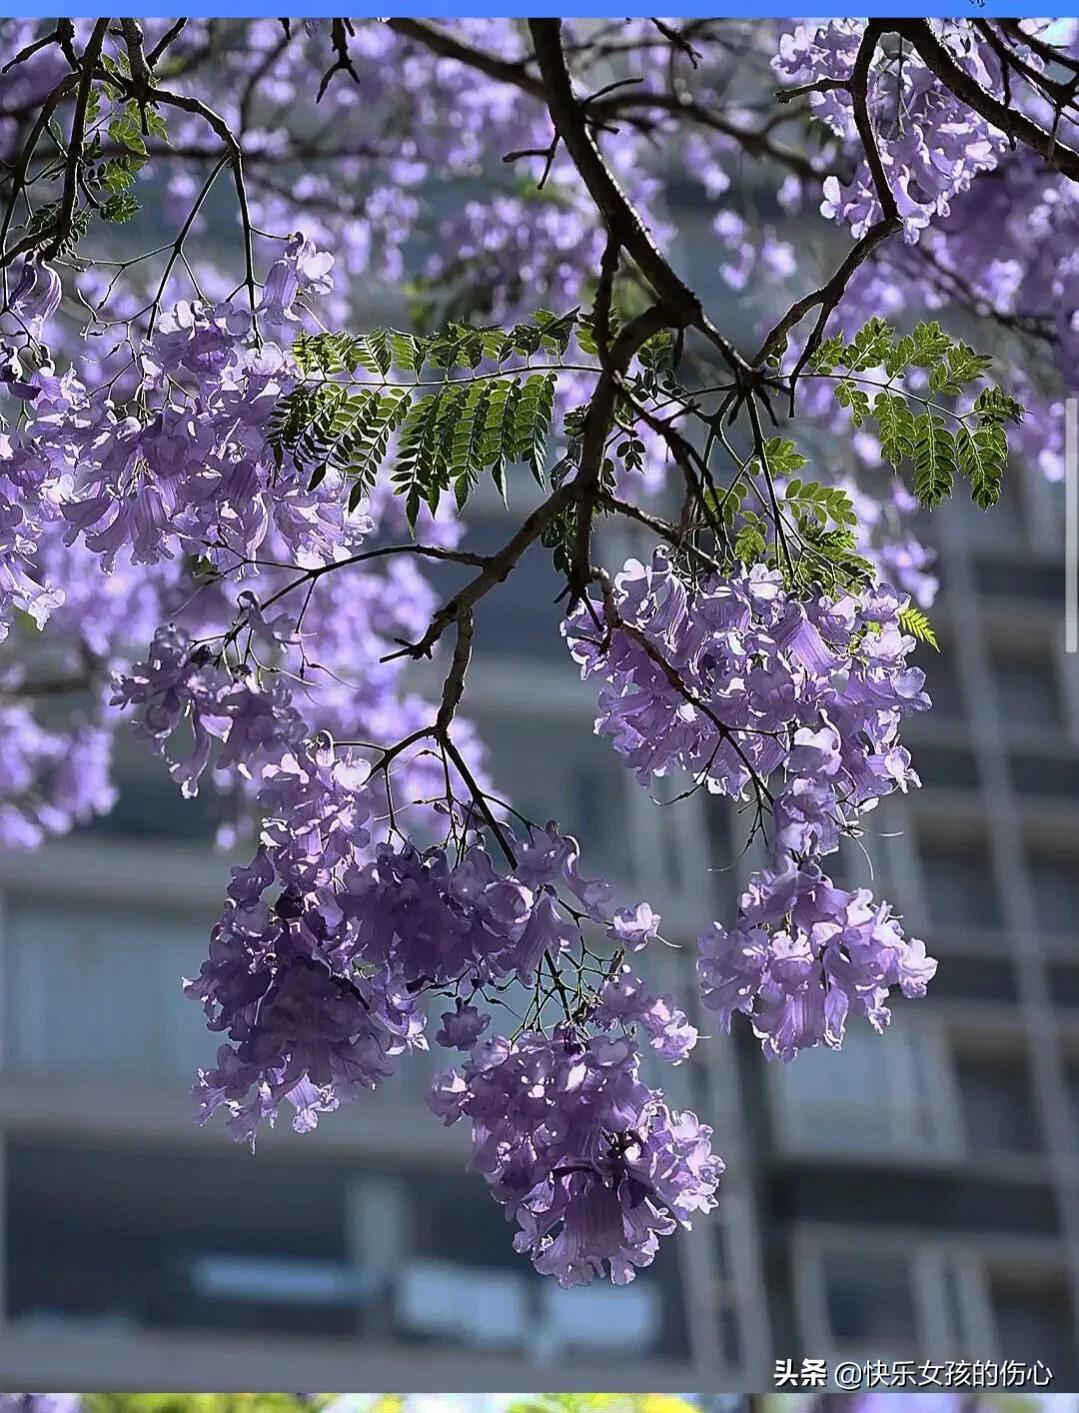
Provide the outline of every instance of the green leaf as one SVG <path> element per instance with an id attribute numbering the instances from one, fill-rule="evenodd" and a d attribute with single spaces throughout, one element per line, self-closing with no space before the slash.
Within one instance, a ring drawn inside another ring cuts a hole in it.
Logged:
<path id="1" fill-rule="evenodd" d="M 841 360 L 850 372 L 862 372 L 883 365 L 891 350 L 894 331 L 886 321 L 874 316 L 856 335 L 843 351 Z"/>
<path id="2" fill-rule="evenodd" d="M 961 342 L 952 346 L 947 352 L 947 363 L 948 377 L 946 389 L 956 395 L 963 386 L 977 381 L 983 377 L 992 363 L 992 357 L 977 354 L 969 345 Z"/>
<path id="3" fill-rule="evenodd" d="M 757 562 L 764 556 L 766 543 L 764 535 L 755 521 L 743 526 L 736 537 L 734 548 L 734 552 L 737 558 L 747 565 Z"/>
<path id="4" fill-rule="evenodd" d="M 959 469 L 971 486 L 972 498 L 980 508 L 987 509 L 996 504 L 999 498 L 1007 456 L 1007 437 L 1002 425 L 995 421 L 984 421 L 972 432 L 965 423 L 956 428 L 955 443 Z"/>
<path id="5" fill-rule="evenodd" d="M 770 473 L 777 476 L 787 476 L 800 469 L 806 464 L 807 458 L 798 451 L 794 442 L 778 437 L 771 437 L 764 442 L 765 456 Z"/>
<path id="6" fill-rule="evenodd" d="M 991 422 L 1002 423 L 1008 420 L 1018 425 L 1022 422 L 1025 410 L 1021 403 L 1006 394 L 997 386 L 991 385 L 980 392 L 974 402 L 972 410 L 983 422 Z"/>
<path id="7" fill-rule="evenodd" d="M 121 192 L 111 196 L 101 205 L 99 213 L 103 220 L 112 223 L 123 223 L 131 219 L 140 209 L 139 202 L 127 192 Z"/>
<path id="8" fill-rule="evenodd" d="M 868 395 L 864 390 L 851 382 L 844 380 L 836 384 L 834 395 L 839 405 L 850 409 L 853 423 L 856 427 L 860 427 L 865 419 L 870 415 L 870 403 Z"/>
<path id="9" fill-rule="evenodd" d="M 932 367 L 947 355 L 953 343 L 952 339 L 941 327 L 938 321 L 919 323 L 912 332 L 912 350 L 908 365 L 927 369 Z"/>
<path id="10" fill-rule="evenodd" d="M 384 377 L 388 375 L 393 364 L 393 334 L 388 329 L 376 329 L 367 335 L 363 342 L 363 356 L 360 361 L 370 371 L 380 374 Z"/>
<path id="11" fill-rule="evenodd" d="M 166 120 L 157 107 L 152 104 L 146 104 L 142 110 L 141 116 L 144 123 L 146 132 L 164 142 L 169 143 L 168 131 Z M 129 111 L 133 106 L 138 113 L 137 104 L 128 104 Z"/>
<path id="12" fill-rule="evenodd" d="M 121 193 L 134 183 L 138 172 L 146 160 L 135 155 L 124 155 L 107 161 L 93 173 L 92 181 L 88 184 L 98 186 L 112 193 Z"/>
<path id="13" fill-rule="evenodd" d="M 900 610 L 898 617 L 900 626 L 904 631 L 939 652 L 939 644 L 931 624 L 924 612 L 912 605 Z"/>
<path id="14" fill-rule="evenodd" d="M 877 422 L 880 437 L 882 453 L 893 467 L 898 467 L 905 458 L 913 457 L 915 436 L 915 417 L 904 397 L 894 393 L 882 392 L 877 394 L 873 404 L 873 412 Z"/>
<path id="15" fill-rule="evenodd" d="M 77 207 L 72 214 L 70 230 L 60 243 L 58 249 L 58 254 L 66 254 L 73 250 L 89 229 L 93 213 L 89 207 Z M 36 209 L 26 223 L 27 234 L 38 235 L 55 230 L 61 214 L 61 206 L 59 202 L 52 202 Z"/>
<path id="16" fill-rule="evenodd" d="M 955 443 L 942 418 L 929 413 L 915 417 L 913 455 L 915 492 L 924 507 L 932 509 L 952 492 L 956 464 Z"/>
<path id="17" fill-rule="evenodd" d="M 143 157 L 148 156 L 139 121 L 131 113 L 129 108 L 113 117 L 108 124 L 108 132 L 112 141 Z"/>
<path id="18" fill-rule="evenodd" d="M 409 409 L 401 430 L 392 481 L 395 491 L 405 497 L 406 518 L 413 532 L 421 503 L 434 501 L 436 507 L 440 493 L 444 486 L 443 476 L 447 462 L 444 451 L 440 457 L 440 414 L 443 410 L 440 394 L 432 394 L 423 398 Z"/>
<path id="19" fill-rule="evenodd" d="M 813 371 L 826 374 L 831 373 L 844 357 L 845 341 L 841 335 L 835 335 L 823 341 L 820 346 L 810 360 L 810 366 Z"/>
<path id="20" fill-rule="evenodd" d="M 543 485 L 546 459 L 546 450 L 552 416 L 556 378 L 553 373 L 531 375 L 525 382 L 513 418 L 513 459 L 523 461 L 538 484 Z"/>

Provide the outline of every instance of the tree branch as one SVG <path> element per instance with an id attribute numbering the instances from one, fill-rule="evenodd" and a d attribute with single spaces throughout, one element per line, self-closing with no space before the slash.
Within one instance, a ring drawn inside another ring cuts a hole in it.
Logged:
<path id="1" fill-rule="evenodd" d="M 1024 143 L 1071 180 L 1079 181 L 1079 152 L 1060 141 L 1021 111 L 1000 101 L 964 71 L 933 33 L 928 21 L 887 20 L 881 24 L 908 40 L 924 63 L 955 96 L 998 129 Z"/>
<path id="2" fill-rule="evenodd" d="M 716 347 L 731 368 L 752 381 L 752 370 L 724 337 L 711 325 L 696 294 L 684 283 L 655 244 L 641 218 L 607 166 L 587 125 L 585 107 L 575 98 L 561 43 L 561 20 L 536 19 L 529 22 L 551 119 L 610 233 L 635 262 L 666 311 L 670 327 L 697 328 Z"/>

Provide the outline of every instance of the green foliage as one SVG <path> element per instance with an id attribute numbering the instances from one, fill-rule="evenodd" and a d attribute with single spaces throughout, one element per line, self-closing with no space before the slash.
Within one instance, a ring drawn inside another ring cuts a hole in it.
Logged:
<path id="1" fill-rule="evenodd" d="M 102 188 L 111 193 L 119 193 L 125 191 L 135 180 L 137 173 L 144 164 L 145 159 L 134 155 L 125 155 L 105 161 L 100 167 L 87 169 L 86 174 L 87 185 Z"/>
<path id="2" fill-rule="evenodd" d="M 319 484 L 331 468 L 355 480 L 350 495 L 350 509 L 354 509 L 362 495 L 370 488 L 387 453 L 391 437 L 409 413 L 412 394 L 401 388 L 374 389 L 356 388 L 339 382 L 301 386 L 277 405 L 272 425 L 271 444 L 280 463 L 287 450 L 300 471 L 310 470 L 312 486 Z"/>
<path id="3" fill-rule="evenodd" d="M 924 612 L 912 605 L 907 606 L 899 612 L 899 624 L 904 631 L 939 652 L 939 644 L 934 630 L 928 618 Z"/>
<path id="4" fill-rule="evenodd" d="M 777 437 L 773 437 L 764 441 L 764 456 L 770 472 L 774 476 L 788 476 L 801 469 L 806 463 L 806 457 L 798 451 L 793 441 Z"/>
<path id="5" fill-rule="evenodd" d="M 141 208 L 130 189 L 149 156 L 145 138 L 152 136 L 168 143 L 167 124 L 153 103 L 140 107 L 134 100 L 124 102 L 119 89 L 107 83 L 100 88 L 91 88 L 87 109 L 87 128 L 102 124 L 86 138 L 81 151 L 80 190 L 88 196 L 87 204 L 76 204 L 71 217 L 70 230 L 65 232 L 56 250 L 61 255 L 70 253 L 86 234 L 95 214 L 109 224 L 127 223 Z M 47 238 L 55 231 L 63 211 L 60 199 L 39 205 L 26 222 L 27 234 Z M 118 155 L 103 159 L 102 129 L 112 144 L 125 150 Z M 46 180 L 57 180 L 65 166 L 60 160 L 41 175 Z M 100 119 L 103 92 L 111 105 L 107 123 Z M 125 66 L 103 56 L 102 63 L 113 74 Z M 63 137 L 53 130 L 57 143 L 62 149 Z"/>
<path id="6" fill-rule="evenodd" d="M 744 511 L 741 517 L 741 524 L 734 542 L 734 556 L 747 566 L 764 559 L 766 555 L 767 540 L 769 528 L 763 517 L 756 512 Z"/>
<path id="7" fill-rule="evenodd" d="M 956 458 L 961 472 L 971 485 L 973 499 L 980 508 L 987 509 L 998 502 L 1007 454 L 1007 436 L 1001 423 L 981 421 L 973 431 L 963 422 L 955 431 Z"/>
<path id="8" fill-rule="evenodd" d="M 675 375 L 674 344 L 669 331 L 664 331 L 645 341 L 638 353 L 639 371 L 635 380 L 635 391 L 642 397 L 654 397 L 660 394 L 678 392 L 678 385 Z"/>
<path id="9" fill-rule="evenodd" d="M 37 207 L 26 223 L 26 230 L 28 234 L 40 236 L 54 230 L 61 215 L 61 203 L 56 201 Z M 59 244 L 57 253 L 62 255 L 70 253 L 85 235 L 89 227 L 92 213 L 89 209 L 76 207 L 72 215 L 71 228 Z"/>
<path id="10" fill-rule="evenodd" d="M 841 488 L 825 486 L 815 482 L 804 483 L 794 478 L 786 486 L 784 496 L 787 509 L 793 512 L 800 530 L 805 531 L 814 525 L 826 526 L 830 520 L 836 529 L 853 528 L 857 523 L 857 517 L 847 492 Z"/>
<path id="11" fill-rule="evenodd" d="M 884 458 L 897 468 L 908 461 L 912 467 L 914 490 L 922 504 L 930 510 L 952 493 L 957 473 L 969 483 L 973 501 L 985 510 L 997 502 L 1007 458 L 1006 422 L 1021 422 L 1024 408 L 992 383 L 977 392 L 968 411 L 962 412 L 939 401 L 966 398 L 986 376 L 992 360 L 952 337 L 935 321 L 920 323 L 912 332 L 897 339 L 891 325 L 875 317 L 847 344 L 840 335 L 825 341 L 810 361 L 811 375 L 834 378 L 836 403 L 849 410 L 855 427 L 871 419 L 876 422 Z M 901 380 L 914 368 L 926 374 L 928 396 L 910 389 Z M 882 384 L 861 375 L 882 367 L 887 380 Z M 867 390 L 877 387 L 872 403 Z"/>
<path id="12" fill-rule="evenodd" d="M 140 206 L 137 200 L 127 192 L 121 192 L 108 197 L 105 202 L 101 205 L 99 213 L 103 220 L 113 223 L 124 223 L 132 218 L 139 211 Z"/>
<path id="13" fill-rule="evenodd" d="M 112 142 L 143 158 L 147 156 L 146 138 L 151 136 L 163 142 L 168 143 L 167 124 L 160 112 L 152 103 L 141 106 L 134 100 L 130 100 L 120 108 L 115 107 L 108 123 L 108 134 Z"/>
<path id="14" fill-rule="evenodd" d="M 421 505 L 436 511 L 444 494 L 451 493 L 461 509 L 483 474 L 489 474 L 503 500 L 507 495 L 507 470 L 514 464 L 525 466 L 539 485 L 544 482 L 557 372 L 550 368 L 533 371 L 527 361 L 535 354 L 561 360 L 578 321 L 577 311 L 560 317 L 541 309 L 529 320 L 505 330 L 456 323 L 430 337 L 381 328 L 360 337 L 338 332 L 298 338 L 293 353 L 307 381 L 278 403 L 270 439 L 279 465 L 287 453 L 318 484 L 331 469 L 353 481 L 348 502 L 353 509 L 390 459 L 391 439 L 397 437 L 389 478 L 395 492 L 404 498 L 408 523 L 414 528 Z"/>
<path id="15" fill-rule="evenodd" d="M 913 459 L 916 429 L 915 416 L 905 398 L 899 394 L 883 391 L 876 395 L 873 405 L 883 456 L 896 468 L 906 459 Z"/>
<path id="16" fill-rule="evenodd" d="M 312 1413 L 319 1413 L 331 1400 L 330 1396 L 319 1395 L 312 1402 L 293 1394 L 279 1393 L 91 1393 L 82 1395 L 82 1406 L 86 1413 Z"/>
<path id="17" fill-rule="evenodd" d="M 873 565 L 858 552 L 856 537 L 851 529 L 843 528 L 823 528 L 807 525 L 801 533 L 802 544 L 797 555 L 793 557 L 792 583 L 796 590 L 808 593 L 819 585 L 829 592 L 858 589 L 873 581 L 875 575 Z"/>
<path id="18" fill-rule="evenodd" d="M 147 151 L 137 114 L 125 109 L 110 119 L 108 126 L 108 134 L 113 143 L 123 146 L 129 151 L 143 157 L 147 156 Z"/>
<path id="19" fill-rule="evenodd" d="M 577 310 L 560 317 L 546 310 L 539 310 L 529 319 L 506 330 L 455 322 L 429 337 L 386 327 L 358 337 L 345 333 L 326 333 L 298 338 L 293 353 L 303 373 L 328 376 L 355 375 L 361 370 L 375 377 L 388 378 L 393 370 L 418 377 L 426 371 L 475 370 L 485 363 L 501 368 L 508 360 L 526 358 L 542 353 L 558 358 L 565 356 L 573 333 L 580 321 Z"/>
<path id="20" fill-rule="evenodd" d="M 915 493 L 925 507 L 931 509 L 952 492 L 956 467 L 954 440 L 943 419 L 929 411 L 914 418 L 913 460 Z"/>

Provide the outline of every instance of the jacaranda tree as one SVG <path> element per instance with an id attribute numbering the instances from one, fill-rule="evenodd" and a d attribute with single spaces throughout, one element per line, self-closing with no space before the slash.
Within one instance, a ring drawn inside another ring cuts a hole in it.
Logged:
<path id="1" fill-rule="evenodd" d="M 936 966 L 883 900 L 830 881 L 828 856 L 852 846 L 880 798 L 920 783 L 898 735 L 904 715 L 930 707 L 915 643 L 933 647 L 931 554 L 912 535 L 911 513 L 962 492 L 988 510 L 1007 475 L 1060 472 L 1058 403 L 1079 353 L 1079 50 L 1074 23 L 969 19 L 750 24 L 734 21 L 145 21 L 106 19 L 1 26 L 0 617 L 3 645 L 0 835 L 7 848 L 32 848 L 111 808 L 110 741 L 133 729 L 161 756 L 182 795 L 222 791 L 251 862 L 233 870 L 202 970 L 186 987 L 223 1043 L 195 1084 L 199 1115 L 248 1140 L 286 1104 L 302 1132 L 430 1043 L 461 1053 L 429 1092 L 435 1115 L 471 1125 L 474 1168 L 517 1226 L 514 1246 L 562 1284 L 631 1279 L 675 1228 L 714 1206 L 722 1167 L 708 1127 L 641 1079 L 642 1052 L 677 1065 L 698 1040 L 678 997 L 654 994 L 636 957 L 661 939 L 659 915 L 592 878 L 572 821 L 528 821 L 497 793 L 461 707 L 478 616 L 499 613 L 498 591 L 532 545 L 546 546 L 562 584 L 567 666 L 597 684 L 597 727 L 645 789 L 663 774 L 731 800 L 763 859 L 731 917 L 701 920 L 698 968 L 704 1005 L 786 1061 L 818 1043 L 839 1047 L 848 1023 L 885 1029 L 890 995 L 922 996 Z M 700 185 L 712 203 L 719 277 L 772 306 L 754 347 L 741 347 L 678 271 L 661 189 L 670 172 Z M 472 492 L 488 474 L 517 517 L 494 553 L 463 548 Z M 806 234 L 797 246 L 735 207 L 747 169 Z M 370 327 L 364 293 L 374 280 L 407 286 L 416 316 L 408 329 Z M 655 545 L 645 562 L 605 565 L 594 535 L 600 521 L 627 521 Z M 407 669 L 428 657 L 441 664 L 442 689 L 427 701 Z M 840 433 L 826 465 L 806 459 L 819 427 Z M 443 600 L 424 572 L 434 562 L 458 584 Z M 995 359 L 964 341 L 977 320 Z"/>

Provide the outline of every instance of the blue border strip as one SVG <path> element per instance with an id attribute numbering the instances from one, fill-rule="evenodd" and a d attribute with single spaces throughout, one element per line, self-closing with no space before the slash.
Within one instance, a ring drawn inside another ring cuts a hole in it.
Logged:
<path id="1" fill-rule="evenodd" d="M 657 8 L 606 0 L 575 0 L 570 8 L 541 0 L 523 4 L 508 0 L 467 0 L 459 5 L 450 0 L 427 0 L 421 4 L 396 5 L 392 17 L 409 18 L 553 17 L 576 18 L 644 18 L 661 12 Z M 961 0 L 941 9 L 934 0 L 921 4 L 861 0 L 856 17 L 937 18 L 1047 18 L 1048 5 L 1033 0 Z M 741 0 L 727 8 L 690 0 L 673 11 L 681 18 L 789 18 L 793 7 L 776 0 Z M 244 3 L 240 0 L 218 0 L 215 4 L 197 3 L 168 12 L 153 8 L 125 8 L 123 13 L 146 18 L 172 19 L 179 14 L 194 18 L 266 18 L 267 4 Z M 30 0 L 0 0 L 0 18 L 56 18 L 55 0 L 34 3 Z M 295 18 L 329 18 L 324 2 L 317 5 L 308 0 L 296 0 L 280 8 Z M 1074 18 L 1079 16 L 1079 0 L 1064 0 L 1063 8 L 1053 11 L 1051 18 Z M 95 18 L 105 13 L 107 6 L 79 4 L 74 12 L 80 18 Z M 848 17 L 851 11 L 814 7 L 812 18 Z M 353 18 L 374 18 L 387 12 L 375 2 L 371 11 L 353 10 Z"/>

